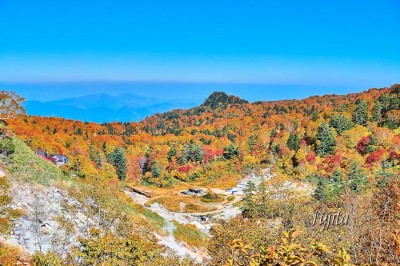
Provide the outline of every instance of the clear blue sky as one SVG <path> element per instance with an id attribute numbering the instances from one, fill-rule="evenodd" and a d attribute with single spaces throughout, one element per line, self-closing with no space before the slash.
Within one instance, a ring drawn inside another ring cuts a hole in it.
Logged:
<path id="1" fill-rule="evenodd" d="M 160 82 L 265 84 L 284 85 L 291 84 L 325 88 L 342 88 L 356 90 L 387 86 L 400 81 L 400 2 L 396 0 L 337 0 L 333 1 L 303 0 L 270 1 L 266 0 L 221 0 L 209 1 L 175 0 L 117 1 L 91 0 L 37 0 L 33 1 L 13 0 L 0 0 L 0 82 L 9 84 L 40 82 L 79 81 L 155 81 Z M 47 89 L 46 94 L 57 93 L 52 89 Z"/>

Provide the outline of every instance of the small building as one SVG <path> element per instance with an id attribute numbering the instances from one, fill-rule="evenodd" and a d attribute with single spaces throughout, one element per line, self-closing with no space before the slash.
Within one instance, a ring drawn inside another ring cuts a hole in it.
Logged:
<path id="1" fill-rule="evenodd" d="M 42 150 L 37 150 L 36 149 L 35 154 L 39 156 L 47 159 L 48 156 L 46 152 Z"/>
<path id="2" fill-rule="evenodd" d="M 238 189 L 236 188 L 229 188 L 225 190 L 227 191 L 226 192 L 233 194 L 238 193 Z"/>
<path id="3" fill-rule="evenodd" d="M 48 155 L 45 151 L 41 150 L 37 150 L 36 149 L 35 154 L 43 159 L 54 163 L 48 156 Z"/>
<path id="4" fill-rule="evenodd" d="M 68 157 L 63 155 L 57 154 L 48 155 L 45 151 L 39 149 L 35 151 L 35 154 L 40 157 L 57 165 L 63 165 L 68 163 Z"/>
<path id="5" fill-rule="evenodd" d="M 69 161 L 67 156 L 56 154 L 52 154 L 54 155 L 50 155 L 49 159 L 56 164 L 61 165 L 69 163 L 67 162 Z"/>
<path id="6" fill-rule="evenodd" d="M 184 190 L 180 192 L 181 194 L 188 195 L 197 196 L 201 196 L 205 194 L 205 191 L 203 189 L 195 188 L 189 188 L 188 190 Z"/>
<path id="7" fill-rule="evenodd" d="M 204 192 L 202 189 L 189 188 L 188 192 L 189 191 L 191 193 L 196 194 L 200 194 Z"/>

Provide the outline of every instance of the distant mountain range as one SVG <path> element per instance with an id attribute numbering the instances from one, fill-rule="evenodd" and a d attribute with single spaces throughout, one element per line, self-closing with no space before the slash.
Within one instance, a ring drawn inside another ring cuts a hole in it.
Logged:
<path id="1" fill-rule="evenodd" d="M 93 94 L 75 98 L 68 98 L 59 100 L 43 102 L 39 101 L 26 101 L 24 105 L 29 115 L 50 116 L 98 123 L 119 121 L 120 122 L 126 122 L 139 121 L 150 115 L 175 109 L 186 109 L 194 107 L 197 103 L 177 100 L 165 100 L 154 98 L 140 96 L 132 94 L 125 94 L 114 96 L 102 93 L 103 94 Z"/>

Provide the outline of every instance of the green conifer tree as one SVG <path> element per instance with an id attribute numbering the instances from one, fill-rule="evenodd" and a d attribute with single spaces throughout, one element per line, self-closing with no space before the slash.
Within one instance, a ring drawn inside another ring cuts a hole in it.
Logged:
<path id="1" fill-rule="evenodd" d="M 365 126 L 368 119 L 367 108 L 367 102 L 363 100 L 357 100 L 356 103 L 356 107 L 353 113 L 353 123 Z"/>
<path id="2" fill-rule="evenodd" d="M 120 148 L 116 148 L 112 153 L 108 154 L 107 159 L 108 157 L 109 162 L 115 167 L 117 176 L 121 181 L 125 180 L 127 172 L 127 168 L 126 164 L 127 164 L 125 155 L 122 149 Z"/>
<path id="3" fill-rule="evenodd" d="M 317 147 L 316 151 L 319 156 L 324 156 L 330 154 L 332 154 L 335 148 L 336 143 L 335 142 L 335 135 L 330 128 L 328 123 L 324 122 L 323 122 L 318 129 L 317 138 Z"/>

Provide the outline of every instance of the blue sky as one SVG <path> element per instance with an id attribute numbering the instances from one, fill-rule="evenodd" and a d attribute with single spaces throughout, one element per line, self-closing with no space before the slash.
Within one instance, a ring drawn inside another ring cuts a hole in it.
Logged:
<path id="1" fill-rule="evenodd" d="M 190 1 L 186 0 L 106 1 L 102 0 L 66 1 L 37 0 L 33 1 L 11 0 L 0 0 L 0 82 L 14 88 L 18 84 L 53 83 L 53 87 L 45 90 L 47 95 L 41 98 L 57 97 L 57 82 L 93 82 L 94 89 L 98 81 L 115 82 L 143 82 L 156 85 L 162 83 L 179 83 L 196 84 L 205 90 L 215 90 L 215 84 L 247 84 L 239 93 L 246 93 L 250 87 L 257 91 L 262 85 L 265 89 L 291 85 L 295 88 L 312 88 L 309 94 L 315 94 L 315 88 L 321 88 L 321 92 L 344 92 L 386 86 L 399 82 L 400 72 L 400 5 L 398 0 L 382 0 L 378 1 L 362 0 L 344 1 L 290 0 L 283 1 L 247 0 Z M 189 97 L 193 93 L 193 89 L 181 92 Z M 282 91 L 281 97 L 285 97 L 288 91 Z M 207 87 L 201 87 L 205 84 L 214 84 Z M 135 89 L 126 87 L 127 91 Z"/>

